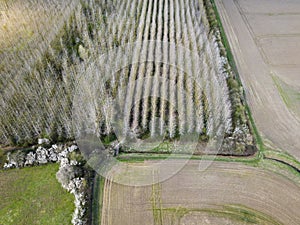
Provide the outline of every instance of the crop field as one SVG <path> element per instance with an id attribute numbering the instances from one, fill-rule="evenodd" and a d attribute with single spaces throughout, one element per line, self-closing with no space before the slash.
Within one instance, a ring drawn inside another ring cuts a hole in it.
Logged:
<path id="1" fill-rule="evenodd" d="M 299 2 L 295 0 L 283 1 L 284 0 L 266 1 L 248 1 L 244 0 L 232 1 L 215 0 L 217 5 L 237 63 L 238 69 L 246 91 L 247 99 L 257 126 L 267 146 L 285 152 L 287 152 L 298 160 L 300 159 L 300 144 L 299 101 L 297 100 L 299 95 L 299 70 L 300 66 L 299 61 L 299 32 L 297 28 L 300 24 L 299 16 L 300 6 Z"/>
<path id="2" fill-rule="evenodd" d="M 57 163 L 44 166 L 12 170 L 6 171 L 0 170 L 0 194 L 1 198 L 0 205 L 0 225 L 13 225 L 18 224 L 22 225 L 33 224 L 37 225 L 44 224 L 62 224 L 66 225 L 71 223 L 72 214 L 74 209 L 73 203 L 74 199 L 73 195 L 66 192 L 57 181 L 55 175 L 58 169 Z"/>
<path id="3" fill-rule="evenodd" d="M 206 171 L 199 171 L 199 161 L 190 161 L 181 171 L 171 178 L 160 183 L 155 182 L 160 175 L 160 171 L 154 171 L 146 170 L 147 175 L 153 174 L 153 185 L 145 186 L 130 186 L 118 184 L 118 177 L 114 178 L 112 173 L 110 178 L 113 182 L 107 179 L 104 189 L 102 216 L 102 225 L 117 224 L 133 225 L 138 224 L 163 224 L 163 225 L 174 224 L 268 224 L 272 225 L 279 224 L 299 224 L 300 220 L 298 212 L 300 206 L 299 197 L 299 183 L 292 181 L 286 177 L 269 171 L 260 167 L 253 167 L 239 163 L 221 162 L 214 162 Z M 137 163 L 141 170 L 154 162 L 148 161 L 141 163 Z M 124 170 L 124 175 L 129 180 L 128 171 Z"/>

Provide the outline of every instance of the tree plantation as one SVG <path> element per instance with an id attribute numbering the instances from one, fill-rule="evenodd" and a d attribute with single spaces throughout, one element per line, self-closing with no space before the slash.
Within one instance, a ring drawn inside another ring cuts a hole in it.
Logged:
<path id="1" fill-rule="evenodd" d="M 20 3 L 28 12 L 26 20 L 30 25 L 33 32 L 32 37 L 22 40 L 22 47 L 7 46 L 8 50 L 1 53 L 4 60 L 1 67 L 1 92 L 0 141 L 4 144 L 30 144 L 38 137 L 46 137 L 54 141 L 61 141 L 74 138 L 82 133 L 90 132 L 101 137 L 108 137 L 107 141 L 134 136 L 142 139 L 162 137 L 162 140 L 174 141 L 184 135 L 195 134 L 199 136 L 199 142 L 205 142 L 218 135 L 225 139 L 220 154 L 248 154 L 254 143 L 244 107 L 242 90 L 227 60 L 227 56 L 218 30 L 213 27 L 214 18 L 210 8 L 210 1 L 168 0 L 140 1 L 136 0 L 108 1 L 93 0 L 64 2 L 33 0 L 26 3 Z M 9 1 L 0 16 L 5 17 L 12 17 L 12 21 L 18 22 L 17 14 L 10 15 L 10 10 L 17 6 Z M 33 5 L 46 8 L 48 4 L 52 6 L 47 10 L 47 16 L 37 14 Z M 39 47 L 31 45 L 33 38 Z M 44 23 L 36 23 L 39 19 Z"/>

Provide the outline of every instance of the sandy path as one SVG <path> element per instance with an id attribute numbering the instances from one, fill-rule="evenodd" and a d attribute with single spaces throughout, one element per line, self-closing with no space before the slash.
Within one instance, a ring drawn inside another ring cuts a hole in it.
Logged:
<path id="1" fill-rule="evenodd" d="M 175 224 L 173 219 L 167 213 L 166 209 L 178 209 L 182 208 L 191 209 L 199 209 L 200 211 L 196 211 L 186 214 L 182 219 L 181 223 L 175 223 L 176 224 L 183 224 L 183 220 L 188 224 L 244 224 L 226 217 L 221 217 L 217 219 L 210 214 L 201 212 L 202 209 L 214 209 L 226 204 L 241 205 L 256 210 L 268 216 L 279 223 L 291 225 L 295 224 L 300 224 L 300 217 L 299 213 L 300 207 L 300 186 L 292 181 L 280 175 L 265 170 L 261 168 L 247 166 L 239 163 L 221 162 L 215 162 L 205 171 L 198 171 L 199 161 L 190 161 L 181 171 L 171 178 L 159 184 L 140 187 L 133 187 L 112 183 L 108 190 L 110 201 L 110 205 L 104 204 L 107 218 L 102 225 L 138 225 L 143 224 L 148 225 L 155 224 L 161 224 L 160 218 L 163 220 L 162 225 Z M 156 211 L 156 219 L 153 212 L 153 205 L 163 211 Z M 155 176 L 159 176 L 158 172 Z"/>
<path id="2" fill-rule="evenodd" d="M 246 17 L 243 13 L 238 1 L 232 0 L 216 0 L 217 7 L 234 55 L 243 85 L 246 91 L 247 100 L 253 114 L 256 124 L 264 139 L 271 141 L 272 145 L 285 151 L 287 151 L 300 161 L 300 124 L 299 119 L 294 116 L 287 108 L 282 99 L 271 77 L 276 71 L 269 65 L 265 62 L 262 54 L 261 48 L 251 29 Z M 251 10 L 259 10 L 267 4 L 260 4 L 260 7 Z M 300 11 L 300 3 L 298 7 Z M 269 11 L 266 7 L 265 11 Z"/>

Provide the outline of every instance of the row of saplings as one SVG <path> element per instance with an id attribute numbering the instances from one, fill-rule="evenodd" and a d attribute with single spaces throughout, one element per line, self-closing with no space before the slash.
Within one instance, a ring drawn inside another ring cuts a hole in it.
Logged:
<path id="1" fill-rule="evenodd" d="M 83 225 L 88 223 L 87 212 L 87 207 L 89 196 L 87 181 L 91 176 L 88 170 L 84 168 L 85 162 L 79 151 L 78 147 L 74 144 L 68 144 L 50 145 L 48 139 L 39 139 L 39 145 L 36 150 L 33 148 L 29 151 L 25 151 L 19 150 L 15 152 L 7 154 L 7 161 L 4 165 L 4 169 L 17 168 L 32 166 L 44 165 L 48 163 L 60 163 L 59 171 L 56 174 L 56 178 L 61 184 L 63 188 L 74 195 L 75 199 L 75 210 L 72 219 L 72 224 L 77 225 Z"/>

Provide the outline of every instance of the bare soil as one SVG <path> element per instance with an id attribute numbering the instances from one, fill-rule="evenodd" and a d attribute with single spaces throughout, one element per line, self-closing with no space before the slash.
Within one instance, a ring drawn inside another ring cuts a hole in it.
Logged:
<path id="1" fill-rule="evenodd" d="M 257 224 L 300 224 L 300 218 L 299 214 L 300 206 L 300 190 L 299 183 L 296 183 L 280 175 L 268 171 L 261 168 L 248 166 L 239 163 L 221 162 L 214 162 L 206 171 L 199 171 L 199 161 L 190 161 L 182 170 L 172 177 L 160 183 L 155 183 L 151 185 L 135 187 L 123 185 L 107 180 L 104 191 L 104 200 L 102 218 L 102 225 L 138 225 L 143 224 L 148 225 L 189 224 L 247 224 L 251 222 Z M 157 180 L 161 173 L 160 171 L 153 171 L 153 181 Z M 142 169 L 141 165 L 146 166 L 150 161 L 138 164 L 140 169 Z M 128 173 L 125 168 L 124 174 Z"/>
<path id="2" fill-rule="evenodd" d="M 282 94 L 278 89 L 273 79 L 275 77 L 279 77 L 285 82 L 297 87 L 299 87 L 300 73 L 299 74 L 300 64 L 300 33 L 298 27 L 300 27 L 300 2 L 296 0 L 275 0 L 271 1 L 265 0 L 216 0 L 217 7 L 234 55 L 242 82 L 246 92 L 247 100 L 253 114 L 254 120 L 266 143 L 273 148 L 285 151 L 292 155 L 300 161 L 300 122 L 299 113 L 291 111 L 298 107 L 288 107 L 285 103 Z"/>

